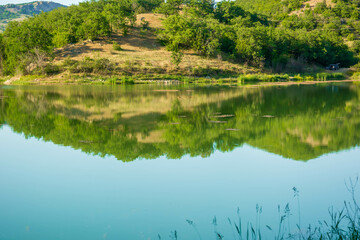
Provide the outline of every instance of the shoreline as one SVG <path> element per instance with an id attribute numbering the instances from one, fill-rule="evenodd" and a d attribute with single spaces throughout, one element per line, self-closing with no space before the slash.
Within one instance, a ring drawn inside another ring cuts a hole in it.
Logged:
<path id="1" fill-rule="evenodd" d="M 351 82 L 360 82 L 360 79 L 346 79 L 344 80 L 336 80 L 318 81 L 299 81 L 281 82 L 269 82 L 258 84 L 256 85 L 267 86 L 282 86 L 299 85 L 310 85 L 322 83 L 334 83 Z"/>
<path id="2" fill-rule="evenodd" d="M 278 74 L 271 74 L 267 73 L 231 75 L 213 76 L 209 75 L 207 76 L 176 75 L 167 74 L 131 75 L 127 76 L 121 75 L 94 75 L 90 74 L 54 75 L 29 75 L 8 77 L 0 78 L 0 85 L 81 85 L 106 85 L 110 86 L 121 85 L 151 85 L 155 84 L 168 85 L 181 85 L 185 84 L 198 85 L 248 86 L 273 86 L 275 85 L 280 86 L 306 84 L 329 83 L 352 82 L 356 82 L 360 81 L 356 74 L 354 77 L 344 73 L 336 72 L 319 72 L 317 73 L 291 74 L 282 73 Z"/>

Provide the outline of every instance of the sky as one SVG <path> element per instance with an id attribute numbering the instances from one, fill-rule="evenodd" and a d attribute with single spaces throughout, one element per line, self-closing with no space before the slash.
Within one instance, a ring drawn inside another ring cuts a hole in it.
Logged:
<path id="1" fill-rule="evenodd" d="M 0 5 L 11 4 L 15 4 L 26 3 L 35 1 L 37 0 L 0 0 Z M 47 1 L 51 1 L 66 5 L 76 4 L 84 0 L 45 0 Z"/>

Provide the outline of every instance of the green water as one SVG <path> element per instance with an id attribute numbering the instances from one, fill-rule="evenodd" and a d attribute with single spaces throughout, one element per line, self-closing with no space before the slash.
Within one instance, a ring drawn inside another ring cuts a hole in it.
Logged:
<path id="1" fill-rule="evenodd" d="M 219 222 L 219 231 L 233 239 L 230 229 L 227 225 L 227 218 L 236 217 L 236 208 L 240 208 L 244 218 L 254 221 L 256 204 L 263 206 L 262 223 L 277 226 L 277 206 L 290 202 L 294 213 L 291 229 L 297 224 L 298 206 L 290 189 L 295 186 L 300 190 L 302 223 L 314 223 L 327 217 L 327 207 L 334 206 L 340 207 L 347 194 L 343 180 L 357 175 L 360 167 L 360 85 L 345 83 L 312 85 L 263 87 L 259 86 L 229 87 L 142 86 L 116 87 L 64 86 L 0 87 L 0 239 L 158 239 L 158 233 L 167 239 L 171 230 L 179 231 L 179 239 L 198 239 L 196 233 L 184 220 L 190 219 L 196 222 L 203 239 L 215 239 L 212 219 L 216 215 Z"/>

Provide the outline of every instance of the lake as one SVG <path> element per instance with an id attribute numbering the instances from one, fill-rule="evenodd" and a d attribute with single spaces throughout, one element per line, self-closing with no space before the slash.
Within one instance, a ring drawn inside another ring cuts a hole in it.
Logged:
<path id="1" fill-rule="evenodd" d="M 215 232 L 220 233 L 226 239 L 237 239 L 235 224 L 240 216 L 244 230 L 249 226 L 261 230 L 263 239 L 274 239 L 267 225 L 277 233 L 281 216 L 287 215 L 281 229 L 285 233 L 298 231 L 297 223 L 304 232 L 309 224 L 316 226 L 318 221 L 329 220 L 329 208 L 342 209 L 344 200 L 350 200 L 351 196 L 344 183 L 355 178 L 360 172 L 360 85 L 353 83 L 320 84 L 312 85 L 272 86 L 168 86 L 160 85 L 110 86 L 0 86 L 0 239 L 161 239 L 175 239 L 175 230 L 178 239 L 217 239 Z"/>

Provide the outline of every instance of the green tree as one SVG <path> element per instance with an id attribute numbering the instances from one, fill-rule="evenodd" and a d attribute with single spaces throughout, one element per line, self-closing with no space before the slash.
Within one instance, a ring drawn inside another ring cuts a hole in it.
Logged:
<path id="1" fill-rule="evenodd" d="M 120 30 L 125 34 L 127 34 L 129 26 L 134 24 L 135 20 L 136 22 L 136 17 L 135 13 L 136 11 L 135 6 L 133 1 L 129 0 L 109 0 L 104 2 L 106 3 L 104 7 L 103 14 L 107 19 L 111 25 L 112 30 Z"/>
<path id="2" fill-rule="evenodd" d="M 208 17 L 206 16 L 212 17 L 212 16 L 214 13 L 215 5 L 215 1 L 213 0 L 189 0 L 186 6 L 187 6 L 186 11 L 191 14 L 192 14 L 197 17 Z"/>
<path id="3" fill-rule="evenodd" d="M 4 54 L 3 56 L 4 50 L 3 36 L 0 32 L 0 75 L 2 75 L 3 65 L 3 64 Z"/>
<path id="4" fill-rule="evenodd" d="M 184 0 L 168 0 L 165 2 L 161 3 L 161 5 L 157 8 L 155 10 L 156 12 L 164 14 L 167 17 L 171 15 L 173 15 L 178 14 L 181 8 L 181 6 L 184 2 Z"/>
<path id="5" fill-rule="evenodd" d="M 218 20 L 222 23 L 227 23 L 228 25 L 231 21 L 231 20 L 241 16 L 245 18 L 246 14 L 245 10 L 238 5 L 233 1 L 222 1 L 217 4 L 215 11 L 215 15 Z"/>
<path id="6" fill-rule="evenodd" d="M 151 12 L 161 5 L 161 4 L 165 2 L 164 0 L 137 0 L 137 4 L 139 5 L 138 10 L 138 12 Z"/>
<path id="7" fill-rule="evenodd" d="M 50 33 L 42 26 L 35 23 L 30 20 L 24 20 L 26 21 L 18 22 L 14 21 L 10 22 L 3 36 L 5 45 L 4 52 L 4 57 L 3 66 L 5 74 L 13 74 L 15 71 L 22 56 L 27 53 L 38 49 L 48 53 L 50 53 L 52 48 L 52 37 Z"/>
<path id="8" fill-rule="evenodd" d="M 214 55 L 219 50 L 220 46 L 220 40 L 222 32 L 222 27 L 216 19 L 206 18 L 205 19 L 188 16 L 180 15 L 173 15 L 164 20 L 164 30 L 160 33 L 160 38 L 167 43 L 167 47 L 171 52 L 175 45 L 180 49 L 185 49 L 190 48 L 195 50 L 199 54 L 203 56 L 210 56 Z"/>
<path id="9" fill-rule="evenodd" d="M 80 35 L 83 36 L 83 39 L 89 39 L 94 40 L 101 36 L 109 36 L 110 34 L 110 27 L 105 17 L 94 12 L 92 12 L 88 14 L 88 15 L 84 20 L 84 21 L 79 29 Z"/>

